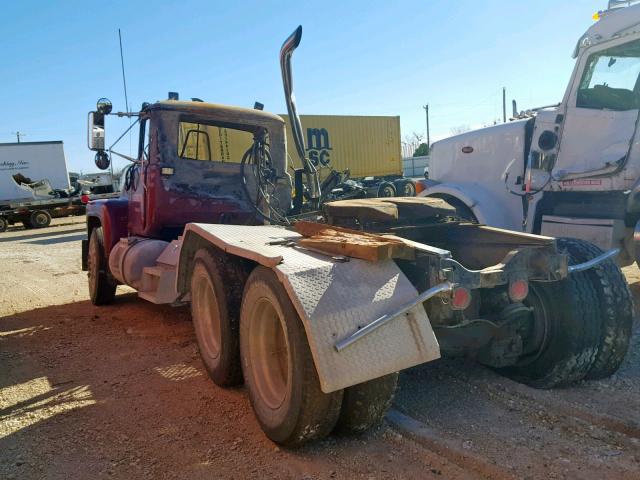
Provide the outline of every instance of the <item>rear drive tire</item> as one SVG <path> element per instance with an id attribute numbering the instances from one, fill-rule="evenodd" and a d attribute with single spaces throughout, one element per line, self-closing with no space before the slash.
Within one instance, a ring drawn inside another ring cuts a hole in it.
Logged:
<path id="1" fill-rule="evenodd" d="M 89 291 L 91 300 L 94 305 L 104 305 L 112 303 L 115 296 L 116 288 L 116 283 L 109 277 L 108 270 L 108 262 L 105 256 L 103 231 L 102 227 L 97 227 L 92 230 L 89 242 L 88 255 L 88 279 Z"/>
<path id="2" fill-rule="evenodd" d="M 380 198 L 386 198 L 395 197 L 397 194 L 394 184 L 390 182 L 384 181 L 378 186 L 377 195 Z"/>
<path id="3" fill-rule="evenodd" d="M 416 187 L 414 181 L 410 179 L 399 179 L 394 182 L 394 186 L 396 190 L 397 195 L 401 197 L 415 197 L 416 193 Z"/>
<path id="4" fill-rule="evenodd" d="M 30 225 L 34 228 L 44 228 L 49 226 L 51 222 L 52 218 L 50 213 L 41 209 L 40 211 L 35 211 L 31 213 L 29 221 Z"/>
<path id="5" fill-rule="evenodd" d="M 628 349 L 632 333 L 633 319 L 633 300 L 624 276 L 614 259 L 610 259 L 582 273 L 590 280 L 595 291 L 599 313 L 600 332 L 597 353 L 593 363 L 586 377 L 588 379 L 602 379 L 610 376 L 618 370 L 624 359 Z M 583 240 L 564 238 L 559 238 L 558 245 L 560 250 L 566 250 L 577 263 L 585 262 L 603 253 L 599 247 Z"/>
<path id="6" fill-rule="evenodd" d="M 266 435 L 274 442 L 287 446 L 297 446 L 309 441 L 325 437 L 332 431 L 339 416 L 343 390 L 326 394 L 322 392 L 319 380 L 302 323 L 284 288 L 272 270 L 259 266 L 251 274 L 246 285 L 242 303 L 240 321 L 240 342 L 243 372 L 252 406 L 258 421 Z"/>
<path id="7" fill-rule="evenodd" d="M 239 318 L 242 283 L 239 272 L 226 264 L 224 256 L 201 248 L 195 255 L 191 279 L 191 312 L 200 355 L 209 375 L 215 384 L 222 387 L 237 385 L 242 383 L 242 376 L 239 343 Z"/>
<path id="8" fill-rule="evenodd" d="M 396 391 L 399 374 L 397 372 L 382 377 L 349 387 L 345 389 L 339 418 L 334 431 L 339 434 L 348 435 L 361 433 L 381 423 L 392 403 Z"/>
<path id="9" fill-rule="evenodd" d="M 529 287 L 529 294 L 524 303 L 534 308 L 529 330 L 522 340 L 527 353 L 521 356 L 516 365 L 496 370 L 515 380 L 539 389 L 547 389 L 565 386 L 585 378 L 593 363 L 597 352 L 600 334 L 599 298 L 584 271 L 570 275 L 560 282 L 532 282 Z M 578 263 L 574 257 L 570 255 L 570 264 Z"/>
<path id="10" fill-rule="evenodd" d="M 5 218 L 0 216 L 0 233 L 3 232 L 5 232 L 8 228 L 8 222 Z"/>
<path id="11" fill-rule="evenodd" d="M 34 228 L 32 224 L 31 223 L 30 219 L 24 219 L 26 220 L 22 220 L 21 222 L 23 225 L 25 229 L 30 229 Z"/>

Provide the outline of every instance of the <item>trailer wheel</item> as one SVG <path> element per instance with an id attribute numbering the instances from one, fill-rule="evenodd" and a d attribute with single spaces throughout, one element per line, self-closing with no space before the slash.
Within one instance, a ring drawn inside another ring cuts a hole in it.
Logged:
<path id="1" fill-rule="evenodd" d="M 44 228 L 50 225 L 52 218 L 49 212 L 42 210 L 38 210 L 31 213 L 29 221 L 31 227 L 36 228 Z"/>
<path id="2" fill-rule="evenodd" d="M 231 283 L 234 279 L 228 277 L 223 259 L 205 249 L 199 249 L 194 258 L 194 265 L 191 277 L 191 312 L 200 354 L 209 375 L 216 385 L 224 387 L 242 384 L 239 343 L 239 311 L 241 296 L 234 297 Z"/>
<path id="3" fill-rule="evenodd" d="M 8 222 L 4 217 L 0 216 L 0 233 L 6 231 L 8 227 Z"/>
<path id="4" fill-rule="evenodd" d="M 628 349 L 632 332 L 633 320 L 633 300 L 623 273 L 612 258 L 584 272 L 591 282 L 596 293 L 599 312 L 600 335 L 596 357 L 586 377 L 590 379 L 599 379 L 608 377 L 617 371 L 622 363 Z M 560 250 L 566 250 L 577 263 L 585 262 L 603 253 L 599 247 L 583 240 L 564 238 L 559 238 L 557 242 Z"/>
<path id="5" fill-rule="evenodd" d="M 400 179 L 393 182 L 396 191 L 398 196 L 405 197 L 415 197 L 416 193 L 416 187 L 414 181 L 410 179 Z"/>
<path id="6" fill-rule="evenodd" d="M 287 446 L 297 446 L 311 440 L 325 437 L 332 431 L 339 416 L 343 390 L 326 394 L 322 392 L 302 323 L 285 290 L 273 271 L 260 265 L 251 274 L 246 285 L 241 308 L 240 327 L 240 342 L 243 372 L 254 412 L 263 430 L 272 441 Z"/>
<path id="7" fill-rule="evenodd" d="M 500 373 L 536 388 L 547 389 L 569 385 L 584 378 L 592 366 L 597 350 L 600 335 L 598 297 L 591 283 L 584 272 L 570 274 L 565 280 L 550 283 L 532 282 L 529 289 L 529 295 L 523 302 L 534 309 L 528 331 L 523 335 L 523 345 L 525 352 L 518 360 L 516 365 L 497 369 Z M 574 258 L 570 256 L 571 263 L 577 263 Z"/>
<path id="8" fill-rule="evenodd" d="M 384 181 L 379 184 L 377 192 L 377 196 L 381 198 L 386 198 L 395 197 L 397 193 L 394 184 L 390 182 Z"/>
<path id="9" fill-rule="evenodd" d="M 88 280 L 90 299 L 94 305 L 104 305 L 112 303 L 115 296 L 116 285 L 109 277 L 107 270 L 107 260 L 104 253 L 104 240 L 102 227 L 95 227 L 92 232 L 89 240 L 88 257 L 87 261 L 88 265 Z"/>
<path id="10" fill-rule="evenodd" d="M 399 374 L 396 372 L 379 378 L 346 388 L 344 392 L 339 419 L 334 430 L 337 433 L 347 435 L 361 433 L 380 423 L 386 414 L 392 403 L 397 386 Z"/>

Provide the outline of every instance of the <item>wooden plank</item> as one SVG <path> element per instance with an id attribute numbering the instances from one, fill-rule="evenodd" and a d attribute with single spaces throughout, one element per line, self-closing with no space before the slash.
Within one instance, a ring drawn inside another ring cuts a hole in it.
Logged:
<path id="1" fill-rule="evenodd" d="M 381 202 L 394 204 L 398 210 L 399 218 L 406 220 L 416 218 L 424 218 L 433 217 L 437 215 L 444 216 L 455 216 L 457 210 L 444 200 L 438 198 L 424 197 L 393 197 L 389 198 L 380 198 L 376 200 Z"/>
<path id="2" fill-rule="evenodd" d="M 388 202 L 383 202 L 375 198 L 370 199 L 356 199 L 336 201 L 325 203 L 323 207 L 326 212 L 331 216 L 342 218 L 349 217 L 360 219 L 366 221 L 393 221 L 398 219 L 398 209 L 396 205 Z"/>
<path id="3" fill-rule="evenodd" d="M 301 221 L 294 225 L 295 230 L 303 236 L 298 242 L 301 246 L 335 255 L 347 256 L 375 262 L 390 259 L 415 259 L 415 250 L 411 246 L 402 241 L 377 235 L 318 223 Z"/>

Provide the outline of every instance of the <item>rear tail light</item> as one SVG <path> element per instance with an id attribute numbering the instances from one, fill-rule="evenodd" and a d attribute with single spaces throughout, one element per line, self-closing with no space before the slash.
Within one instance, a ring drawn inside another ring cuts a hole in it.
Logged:
<path id="1" fill-rule="evenodd" d="M 90 201 L 89 195 L 83 194 L 80 198 L 81 203 L 86 204 Z"/>
<path id="2" fill-rule="evenodd" d="M 514 302 L 520 302 L 526 298 L 528 294 L 528 281 L 519 279 L 521 280 L 516 280 L 511 282 L 509 286 L 509 295 L 510 299 Z"/>
<path id="3" fill-rule="evenodd" d="M 455 310 L 464 310 L 470 306 L 471 300 L 471 292 L 467 289 L 463 287 L 458 287 L 453 290 L 452 295 L 451 308 Z"/>

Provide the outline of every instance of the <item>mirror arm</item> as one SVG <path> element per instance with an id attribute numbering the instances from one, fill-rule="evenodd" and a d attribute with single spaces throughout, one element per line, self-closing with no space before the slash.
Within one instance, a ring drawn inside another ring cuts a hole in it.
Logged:
<path id="1" fill-rule="evenodd" d="M 112 148 L 140 121 L 140 118 L 138 117 L 135 122 L 133 122 L 107 150 L 111 151 Z"/>

